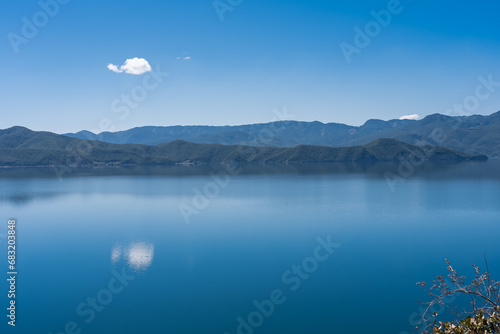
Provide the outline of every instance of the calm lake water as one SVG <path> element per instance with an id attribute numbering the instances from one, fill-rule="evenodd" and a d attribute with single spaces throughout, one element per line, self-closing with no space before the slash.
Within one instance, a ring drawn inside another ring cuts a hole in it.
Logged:
<path id="1" fill-rule="evenodd" d="M 155 334 L 294 333 L 322 334 L 347 333 L 352 334 L 413 332 L 408 322 L 416 318 L 425 296 L 415 284 L 447 273 L 444 259 L 448 258 L 462 274 L 472 276 L 472 263 L 483 266 L 485 252 L 492 276 L 500 279 L 500 161 L 455 165 L 423 165 L 390 187 L 384 175 L 385 171 L 397 172 L 397 166 L 381 165 L 370 166 L 338 165 L 272 167 L 250 166 L 230 177 L 220 177 L 216 182 L 208 173 L 222 173 L 225 168 L 191 167 L 82 170 L 57 178 L 51 170 L 0 170 L 0 216 L 5 233 L 9 217 L 17 218 L 18 239 L 17 328 L 8 328 L 5 314 L 0 328 L 2 332 L 23 333 Z M 6 257 L 6 238 L 0 234 L 1 257 Z M 7 307 L 6 293 L 1 292 L 2 310 Z M 8 288 L 5 280 L 0 287 L 6 292 Z M 204 200 L 199 193 L 213 198 Z"/>

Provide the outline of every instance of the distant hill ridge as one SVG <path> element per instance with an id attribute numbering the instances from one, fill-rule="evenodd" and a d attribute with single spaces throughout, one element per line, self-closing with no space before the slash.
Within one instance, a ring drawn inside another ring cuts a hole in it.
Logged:
<path id="1" fill-rule="evenodd" d="M 441 147 L 429 146 L 413 146 L 394 139 L 378 139 L 367 145 L 339 148 L 319 146 L 301 145 L 292 148 L 258 147 L 212 144 L 199 144 L 178 140 L 153 146 L 137 144 L 116 144 L 79 139 L 47 132 L 37 132 L 19 126 L 0 131 L 0 166 L 11 166 L 96 165 L 161 165 L 184 164 L 216 164 L 232 162 L 251 163 L 294 163 L 335 162 L 343 161 L 354 162 L 398 161 L 402 159 L 414 158 L 432 160 L 462 161 L 467 160 L 487 160 L 487 156 L 467 154 Z"/>
<path id="2" fill-rule="evenodd" d="M 430 115 L 421 120 L 369 120 L 363 125 L 359 127 L 336 123 L 285 121 L 269 123 L 234 126 L 154 126 L 138 127 L 126 131 L 114 132 L 104 132 L 98 135 L 88 131 L 66 134 L 71 137 L 82 139 L 98 140 L 110 143 L 123 144 L 136 144 L 155 145 L 180 140 L 203 144 L 243 145 L 277 147 L 294 147 L 300 144 L 339 147 L 365 145 L 379 138 L 391 138 L 415 145 L 424 143 L 442 146 L 473 154 L 485 154 L 491 157 L 500 157 L 500 112 L 487 116 L 478 115 L 466 116 L 449 116 L 438 114 Z M 258 136 L 262 133 L 266 134 L 264 140 Z M 273 131 L 272 136 L 268 136 L 269 130 Z"/>

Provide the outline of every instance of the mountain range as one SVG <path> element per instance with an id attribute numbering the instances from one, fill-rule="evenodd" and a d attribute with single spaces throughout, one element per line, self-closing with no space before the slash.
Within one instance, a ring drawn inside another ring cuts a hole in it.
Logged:
<path id="1" fill-rule="evenodd" d="M 93 140 L 85 140 L 47 132 L 37 132 L 18 126 L 0 131 L 0 166 L 54 166 L 143 165 L 206 164 L 217 164 L 233 162 L 248 163 L 286 163 L 335 162 L 339 161 L 358 162 L 399 161 L 403 159 L 420 161 L 424 160 L 441 161 L 487 160 L 486 155 L 472 155 L 437 146 L 415 146 L 393 139 L 378 139 L 368 144 L 349 147 L 333 147 L 306 145 L 299 145 L 291 148 L 281 147 L 273 147 L 190 143 L 182 140 L 175 140 L 169 143 L 163 143 L 156 145 L 128 144 L 116 144 Z"/>
<path id="2" fill-rule="evenodd" d="M 295 147 L 299 145 L 310 145 L 340 147 L 366 145 L 377 139 L 386 138 L 392 138 L 413 145 L 421 145 L 425 144 L 441 146 L 472 154 L 484 154 L 490 157 L 500 157 L 500 112 L 487 116 L 478 115 L 466 116 L 449 116 L 438 114 L 429 115 L 421 120 L 369 120 L 361 126 L 353 126 L 337 123 L 306 122 L 294 121 L 281 121 L 269 123 L 234 126 L 147 126 L 118 132 L 105 132 L 97 134 L 87 131 L 64 134 L 71 137 L 88 140 L 98 140 L 109 143 L 120 144 L 132 144 L 155 145 L 181 140 L 201 144 L 246 145 L 251 146 L 278 147 Z"/>

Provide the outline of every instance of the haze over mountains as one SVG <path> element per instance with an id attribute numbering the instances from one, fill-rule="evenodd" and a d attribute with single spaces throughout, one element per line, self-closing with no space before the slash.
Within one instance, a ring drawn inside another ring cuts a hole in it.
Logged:
<path id="1" fill-rule="evenodd" d="M 47 132 L 37 132 L 21 127 L 14 127 L 0 131 L 0 166 L 53 166 L 140 165 L 198 164 L 239 162 L 244 163 L 288 163 L 336 162 L 340 161 L 357 162 L 398 161 L 402 159 L 459 161 L 470 160 L 487 160 L 487 156 L 466 154 L 436 146 L 414 146 L 392 139 L 379 139 L 367 145 L 341 148 L 301 145 L 292 148 L 256 147 L 237 145 L 199 144 L 178 140 L 153 146 L 137 144 L 116 144 L 79 139 Z"/>
<path id="2" fill-rule="evenodd" d="M 126 131 L 114 132 L 104 132 L 99 135 L 86 131 L 66 135 L 74 138 L 96 140 L 118 144 L 137 144 L 154 145 L 180 140 L 203 144 L 245 145 L 254 146 L 281 147 L 294 147 L 298 145 L 314 145 L 340 147 L 359 145 L 365 145 L 377 139 L 384 138 L 393 138 L 414 145 L 428 144 L 441 146 L 472 154 L 484 154 L 490 157 L 500 157 L 500 112 L 487 116 L 478 115 L 453 117 L 439 114 L 430 115 L 421 120 L 416 121 L 412 120 L 369 120 L 363 125 L 358 127 L 335 123 L 284 121 L 262 124 L 256 124 L 236 126 L 150 126 L 134 128 Z"/>

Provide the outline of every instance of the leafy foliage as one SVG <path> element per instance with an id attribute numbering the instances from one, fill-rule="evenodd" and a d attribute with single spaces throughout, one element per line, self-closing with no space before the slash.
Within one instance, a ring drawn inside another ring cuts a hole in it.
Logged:
<path id="1" fill-rule="evenodd" d="M 488 269 L 485 273 L 481 273 L 479 267 L 473 266 L 476 274 L 475 278 L 467 285 L 464 276 L 459 276 L 448 260 L 446 260 L 449 272 L 447 281 L 443 276 L 438 276 L 429 289 L 426 288 L 426 282 L 421 282 L 417 283 L 428 293 L 432 300 L 428 303 L 419 325 L 424 325 L 421 333 L 428 334 L 500 334 L 500 281 L 495 281 L 491 279 Z M 432 324 L 425 325 L 427 323 L 426 318 L 432 307 L 437 304 L 445 307 L 455 315 L 457 320 L 444 322 L 437 320 L 438 314 L 433 312 L 432 316 L 434 320 Z M 470 300 L 470 308 L 465 309 L 452 308 L 443 301 L 453 295 L 466 295 Z"/>
<path id="2" fill-rule="evenodd" d="M 435 328 L 433 333 L 438 334 L 485 334 L 491 334 L 500 333 L 500 317 L 499 313 L 500 309 L 499 309 L 490 316 L 486 315 L 480 310 L 474 315 L 468 316 L 464 319 L 461 320 L 456 324 L 452 322 L 440 323 L 439 327 Z"/>

